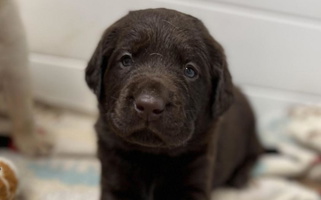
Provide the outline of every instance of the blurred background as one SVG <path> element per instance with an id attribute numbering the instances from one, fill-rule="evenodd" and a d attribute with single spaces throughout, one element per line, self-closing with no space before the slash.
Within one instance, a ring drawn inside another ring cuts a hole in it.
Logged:
<path id="1" fill-rule="evenodd" d="M 95 97 L 87 87 L 84 78 L 84 70 L 104 30 L 111 24 L 131 10 L 163 7 L 173 9 L 190 14 L 202 20 L 216 40 L 222 44 L 225 49 L 229 65 L 235 84 L 239 85 L 249 97 L 258 118 L 259 132 L 263 144 L 275 154 L 264 155 L 253 172 L 255 183 L 242 191 L 222 189 L 216 193 L 215 200 L 294 200 L 319 200 L 321 193 L 321 78 L 321 1 L 315 0 L 144 0 L 16 0 L 26 31 L 30 52 L 30 71 L 35 99 L 55 108 L 36 109 L 36 120 L 57 137 L 53 157 L 31 159 L 9 151 L 1 151 L 1 153 L 12 159 L 25 176 L 22 181 L 27 183 L 24 190 L 30 200 L 99 199 L 99 164 L 95 158 L 96 140 L 92 127 L 97 113 Z"/>
<path id="2" fill-rule="evenodd" d="M 319 77 L 321 73 L 321 2 L 317 0 L 263 0 L 259 1 L 251 0 L 113 0 L 96 0 L 92 1 L 84 0 L 33 0 L 29 1 L 17 0 L 26 30 L 31 53 L 30 59 L 31 63 L 32 78 L 36 97 L 54 104 L 66 106 L 89 112 L 95 112 L 96 104 L 94 97 L 87 88 L 84 81 L 84 69 L 104 29 L 130 10 L 158 7 L 172 8 L 195 16 L 202 20 L 213 35 L 225 48 L 229 64 L 235 83 L 243 87 L 253 103 L 258 116 L 282 109 L 290 105 L 298 103 L 319 103 L 321 99 L 321 81 Z"/>

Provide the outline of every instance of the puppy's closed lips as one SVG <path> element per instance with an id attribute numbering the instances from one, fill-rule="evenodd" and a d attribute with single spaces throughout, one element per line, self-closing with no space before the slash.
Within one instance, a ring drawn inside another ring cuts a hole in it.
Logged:
<path id="1" fill-rule="evenodd" d="M 148 120 L 138 116 L 134 117 L 136 118 L 135 124 L 131 125 L 131 129 L 127 131 L 123 131 L 123 129 L 118 128 L 124 126 L 122 121 L 117 121 L 118 117 L 113 117 L 113 120 L 111 122 L 111 126 L 115 132 L 119 134 L 125 140 L 132 143 L 147 147 L 153 147 L 170 148 L 175 147 L 179 145 L 183 142 L 189 139 L 189 136 L 184 139 L 179 139 L 178 141 L 172 140 L 171 136 L 166 136 L 159 130 L 163 130 L 158 125 L 157 120 Z M 176 128 L 178 128 L 184 125 L 181 123 L 178 125 L 174 125 L 175 129 L 170 131 L 176 132 Z"/>
<path id="2" fill-rule="evenodd" d="M 129 137 L 125 138 L 130 142 L 132 142 L 136 144 L 148 147 L 154 147 L 152 148 L 159 147 L 165 147 L 166 145 L 166 144 L 158 134 L 146 128 L 147 129 L 143 129 L 133 132 Z"/>

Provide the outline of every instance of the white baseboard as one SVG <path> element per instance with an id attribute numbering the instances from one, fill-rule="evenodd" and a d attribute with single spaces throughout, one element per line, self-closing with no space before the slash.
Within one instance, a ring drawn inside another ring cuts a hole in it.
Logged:
<path id="1" fill-rule="evenodd" d="M 320 105 L 321 101 L 321 96 L 316 95 L 285 90 L 260 86 L 249 85 L 243 84 L 239 84 L 243 90 L 243 91 L 249 98 L 253 107 L 255 112 L 258 119 L 258 125 L 261 130 L 266 130 L 266 126 L 271 124 L 271 120 L 275 120 L 281 117 L 286 117 L 289 110 L 295 106 L 302 105 L 307 105 L 316 104 Z"/>
<path id="2" fill-rule="evenodd" d="M 30 67 L 35 97 L 40 100 L 59 106 L 72 108 L 83 112 L 87 112 L 91 113 L 96 112 L 96 101 L 94 96 L 85 83 L 85 77 L 84 70 L 87 62 L 83 60 L 67 58 L 37 54 L 31 54 L 30 59 L 31 65 Z"/>
<path id="3" fill-rule="evenodd" d="M 96 112 L 96 100 L 94 96 L 87 86 L 84 79 L 84 70 L 87 62 L 83 60 L 72 59 L 38 54 L 31 54 L 31 70 L 36 98 L 50 103 L 55 105 L 67 107 L 81 111 L 93 113 Z M 261 118 L 271 113 L 279 112 L 283 112 L 289 107 L 299 104 L 314 104 L 321 103 L 321 96 L 273 88 L 264 87 L 255 85 L 249 85 L 241 83 L 238 83 L 249 97 L 254 107 L 258 117 Z"/>

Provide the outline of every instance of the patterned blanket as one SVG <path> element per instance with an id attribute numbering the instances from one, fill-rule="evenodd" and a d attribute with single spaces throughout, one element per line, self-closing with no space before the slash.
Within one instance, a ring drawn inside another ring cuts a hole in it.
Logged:
<path id="1" fill-rule="evenodd" d="M 20 198 L 26 200 L 92 200 L 99 199 L 99 188 L 100 166 L 98 161 L 95 157 L 95 135 L 92 126 L 94 119 L 93 117 L 86 117 L 69 113 L 61 113 L 54 116 L 41 114 L 41 116 L 37 119 L 48 127 L 57 135 L 57 148 L 54 156 L 45 158 L 29 158 L 15 152 L 5 149 L 0 150 L 0 155 L 13 161 L 18 168 L 21 182 L 20 189 Z M 317 192 L 309 189 L 298 183 L 287 179 L 281 174 L 274 174 L 267 170 L 271 168 L 270 163 L 263 159 L 253 172 L 253 178 L 248 187 L 240 190 L 225 188 L 219 189 L 213 193 L 213 199 L 218 200 L 301 200 L 319 200 L 321 199 Z M 287 120 L 275 117 L 267 125 L 265 131 L 261 131 L 261 137 L 264 141 L 266 146 L 272 147 L 275 141 L 289 141 L 287 137 L 279 133 Z M 279 170 L 281 166 L 276 166 L 274 172 Z M 263 134 L 268 132 L 270 134 Z"/>

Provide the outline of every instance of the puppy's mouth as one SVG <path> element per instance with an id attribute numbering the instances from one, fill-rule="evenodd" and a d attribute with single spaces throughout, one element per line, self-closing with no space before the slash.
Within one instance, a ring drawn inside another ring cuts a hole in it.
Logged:
<path id="1" fill-rule="evenodd" d="M 128 123 L 125 123 L 121 120 L 116 119 L 118 118 L 113 118 L 110 124 L 114 131 L 124 140 L 130 143 L 138 145 L 143 147 L 156 148 L 167 148 L 165 149 L 176 147 L 181 145 L 185 141 L 189 139 L 190 135 L 189 132 L 193 129 L 185 129 L 180 126 L 174 128 L 166 129 L 159 129 L 159 125 L 158 127 L 157 124 L 144 122 L 140 121 L 133 121 L 135 122 L 128 127 Z M 182 130 L 181 129 L 185 130 L 182 132 L 177 130 Z"/>
<path id="2" fill-rule="evenodd" d="M 131 143 L 146 147 L 153 147 L 151 148 L 159 147 L 163 147 L 168 146 L 160 136 L 156 133 L 146 128 L 146 129 L 141 130 L 137 131 L 134 132 L 124 139 Z"/>

